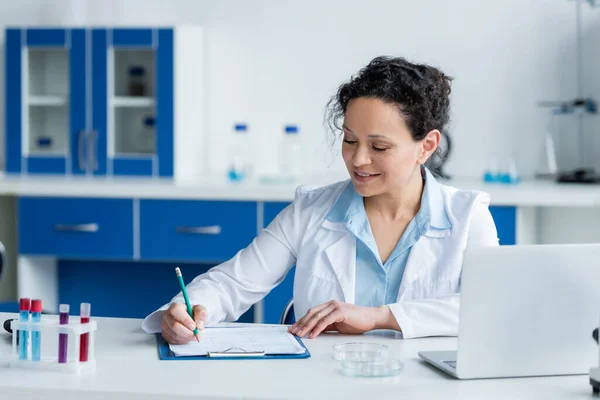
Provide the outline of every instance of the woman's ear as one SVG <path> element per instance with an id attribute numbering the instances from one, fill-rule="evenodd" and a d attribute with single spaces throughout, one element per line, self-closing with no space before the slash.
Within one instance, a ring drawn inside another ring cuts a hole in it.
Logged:
<path id="1" fill-rule="evenodd" d="M 420 153 L 417 162 L 420 164 L 424 164 L 434 152 L 435 152 L 439 145 L 441 140 L 441 134 L 439 130 L 435 129 L 427 133 L 427 135 L 420 142 Z"/>

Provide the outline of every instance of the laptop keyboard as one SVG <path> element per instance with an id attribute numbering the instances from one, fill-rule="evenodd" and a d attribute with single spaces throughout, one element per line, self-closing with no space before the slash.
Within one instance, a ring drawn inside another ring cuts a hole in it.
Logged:
<path id="1" fill-rule="evenodd" d="M 456 369 L 456 361 L 444 361 L 444 363 L 448 365 L 450 367 L 454 369 Z"/>

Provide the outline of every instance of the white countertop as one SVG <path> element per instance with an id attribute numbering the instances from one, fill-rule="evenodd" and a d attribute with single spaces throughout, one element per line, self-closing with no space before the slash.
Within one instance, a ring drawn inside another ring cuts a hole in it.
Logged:
<path id="1" fill-rule="evenodd" d="M 496 379 L 465 381 L 456 380 L 422 362 L 416 353 L 426 350 L 453 350 L 456 345 L 456 338 L 432 338 L 404 340 L 382 334 L 357 336 L 327 334 L 304 342 L 313 356 L 308 359 L 290 360 L 162 361 L 158 359 L 154 337 L 143 333 L 140 328 L 141 320 L 99 318 L 96 349 L 97 369 L 93 374 L 76 377 L 55 372 L 8 369 L 6 360 L 10 353 L 9 335 L 4 332 L 0 333 L 0 399 L 30 399 L 133 399 L 191 398 L 200 399 L 216 398 L 275 399 L 438 399 L 559 399 L 590 398 L 592 391 L 587 375 L 514 379 Z M 336 361 L 331 358 L 333 344 L 359 340 L 387 344 L 391 355 L 404 361 L 404 371 L 398 376 L 386 378 L 355 378 L 342 375 Z M 0 314 L 0 321 L 10 318 L 11 314 Z"/>
<path id="2" fill-rule="evenodd" d="M 320 176 L 303 178 L 296 183 L 276 184 L 267 184 L 255 182 L 241 183 L 229 183 L 224 180 L 206 178 L 194 183 L 188 182 L 179 183 L 169 179 L 131 178 L 24 176 L 25 177 L 0 174 L 0 195 L 31 196 L 142 198 L 171 199 L 277 201 L 293 201 L 295 189 L 301 184 L 319 186 L 345 179 L 345 176 Z M 560 184 L 548 181 L 525 181 L 516 185 L 488 184 L 473 180 L 465 180 L 455 179 L 443 183 L 463 189 L 474 189 L 489 192 L 492 205 L 523 206 L 544 206 L 593 207 L 600 206 L 600 185 L 572 184 Z"/>

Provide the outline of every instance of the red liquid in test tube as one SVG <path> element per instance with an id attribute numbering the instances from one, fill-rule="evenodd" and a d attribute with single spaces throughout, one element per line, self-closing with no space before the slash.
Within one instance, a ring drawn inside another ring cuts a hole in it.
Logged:
<path id="1" fill-rule="evenodd" d="M 84 362 L 88 361 L 89 336 L 89 332 L 81 335 L 80 340 L 80 362 Z M 80 308 L 80 321 L 82 324 L 86 324 L 90 322 L 91 308 L 91 303 L 81 303 Z"/>

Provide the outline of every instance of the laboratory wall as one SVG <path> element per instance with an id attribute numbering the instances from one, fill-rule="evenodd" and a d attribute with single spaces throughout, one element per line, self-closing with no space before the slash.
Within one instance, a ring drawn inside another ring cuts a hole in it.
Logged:
<path id="1" fill-rule="evenodd" d="M 478 179 L 493 157 L 502 163 L 513 157 L 523 176 L 531 176 L 542 169 L 541 160 L 544 134 L 551 131 L 559 149 L 559 164 L 565 168 L 577 167 L 579 161 L 599 167 L 600 125 L 593 116 L 585 121 L 584 142 L 579 141 L 574 119 L 552 117 L 550 110 L 536 107 L 539 100 L 568 100 L 577 96 L 575 7 L 571 0 L 508 0 L 497 2 L 432 0 L 428 1 L 398 0 L 345 1 L 233 0 L 215 1 L 193 0 L 38 0 L 2 1 L 1 25 L 83 25 L 116 26 L 200 24 L 206 27 L 207 134 L 209 173 L 221 174 L 226 169 L 234 122 L 247 122 L 257 155 L 256 170 L 266 172 L 276 169 L 276 152 L 284 124 L 298 124 L 306 157 L 307 173 L 322 172 L 324 168 L 343 177 L 343 167 L 334 146 L 329 145 L 323 123 L 325 105 L 338 86 L 375 56 L 385 54 L 400 56 L 438 66 L 454 78 L 452 99 L 453 111 L 449 132 L 453 139 L 453 151 L 446 171 L 453 176 Z M 582 95 L 600 96 L 600 80 L 595 66 L 600 59 L 600 26 L 597 22 L 600 11 L 583 7 Z M 0 101 L 0 170 L 4 163 L 4 97 Z M 0 40 L 0 51 L 4 45 L 3 36 Z M 4 73 L 3 59 L 0 74 Z"/>

